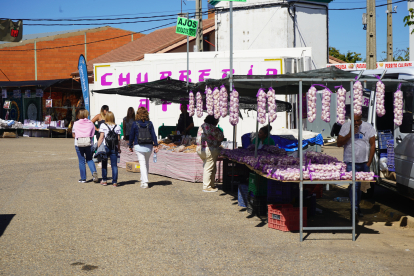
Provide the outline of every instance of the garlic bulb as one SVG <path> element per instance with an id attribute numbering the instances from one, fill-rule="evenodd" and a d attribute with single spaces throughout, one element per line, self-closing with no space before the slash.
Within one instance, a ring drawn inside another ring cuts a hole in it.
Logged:
<path id="1" fill-rule="evenodd" d="M 193 117 L 195 113 L 194 100 L 194 95 L 192 91 L 190 91 L 189 96 L 189 116 L 192 117 Z"/>
<path id="2" fill-rule="evenodd" d="M 331 94 L 332 92 L 327 88 L 326 87 L 323 91 L 322 107 L 321 118 L 322 120 L 326 122 L 330 122 L 330 108 Z"/>
<path id="3" fill-rule="evenodd" d="M 226 89 L 224 85 L 223 84 L 220 88 L 220 113 L 222 118 L 224 118 L 227 116 L 228 112 L 228 94 Z"/>
<path id="4" fill-rule="evenodd" d="M 316 118 L 316 88 L 313 86 L 312 85 L 308 91 L 307 100 L 308 113 L 307 116 L 308 116 L 308 120 L 311 124 Z"/>
<path id="5" fill-rule="evenodd" d="M 200 92 L 197 92 L 196 97 L 197 114 L 197 117 L 200 118 L 203 116 L 203 103 L 202 96 Z"/>
<path id="6" fill-rule="evenodd" d="M 216 86 L 213 91 L 213 101 L 214 115 L 215 119 L 219 119 L 221 114 L 220 113 L 220 92 L 218 88 Z"/>
<path id="7" fill-rule="evenodd" d="M 346 110 L 345 112 L 346 96 L 346 90 L 341 86 L 337 91 L 337 117 L 336 121 L 338 124 L 343 125 L 345 122 L 345 118 Z"/>
<path id="8" fill-rule="evenodd" d="M 232 89 L 234 90 L 230 93 L 230 107 L 229 120 L 230 124 L 234 126 L 238 124 L 239 118 L 239 94 L 236 90 Z"/>
<path id="9" fill-rule="evenodd" d="M 383 81 L 378 81 L 376 85 L 376 112 L 378 116 L 379 117 L 380 117 L 384 116 L 386 112 L 385 109 L 384 105 L 385 91 L 385 85 L 381 82 Z"/>
<path id="10" fill-rule="evenodd" d="M 271 87 L 270 87 L 268 92 L 267 93 L 268 112 L 269 123 L 271 123 L 275 121 L 277 117 L 277 108 L 275 96 L 275 90 Z"/>
<path id="11" fill-rule="evenodd" d="M 356 81 L 353 86 L 354 92 L 354 114 L 357 115 L 362 115 L 362 110 L 363 94 L 363 90 L 362 85 L 360 81 Z"/>
<path id="12" fill-rule="evenodd" d="M 257 98 L 257 119 L 259 123 L 264 124 L 266 123 L 266 99 L 267 95 L 266 94 L 262 88 L 260 88 L 256 96 Z"/>
<path id="13" fill-rule="evenodd" d="M 206 87 L 206 103 L 207 111 L 208 115 L 213 115 L 213 106 L 214 102 L 213 97 L 213 93 L 210 87 Z"/>
<path id="14" fill-rule="evenodd" d="M 398 89 L 394 94 L 394 123 L 398 126 L 400 126 L 402 124 L 403 114 L 403 94 L 399 87 Z"/>

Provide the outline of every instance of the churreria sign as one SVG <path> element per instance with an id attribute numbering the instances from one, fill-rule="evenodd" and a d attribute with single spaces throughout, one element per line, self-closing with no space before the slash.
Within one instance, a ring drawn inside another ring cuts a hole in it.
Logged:
<path id="1" fill-rule="evenodd" d="M 179 16 L 177 20 L 176 33 L 191 36 L 196 36 L 198 23 L 198 20 L 194 20 L 180 17 Z"/>

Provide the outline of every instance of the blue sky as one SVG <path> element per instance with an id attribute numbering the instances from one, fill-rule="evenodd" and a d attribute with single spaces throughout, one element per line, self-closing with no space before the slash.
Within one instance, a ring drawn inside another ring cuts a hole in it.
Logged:
<path id="1" fill-rule="evenodd" d="M 10 1 L 2 0 L 0 17 L 7 18 L 54 18 L 58 19 L 65 18 L 72 18 L 72 19 L 89 17 L 104 18 L 115 18 L 111 15 L 119 15 L 119 17 L 153 16 L 179 13 L 181 9 L 180 0 L 154 0 L 150 1 L 136 0 L 74 0 L 70 1 L 50 0 L 30 0 Z M 362 28 L 362 14 L 365 10 L 356 10 L 354 11 L 330 11 L 329 26 L 330 45 L 345 53 L 349 51 L 361 53 L 365 59 L 366 33 Z M 406 49 L 409 44 L 409 32 L 408 27 L 404 27 L 403 17 L 408 14 L 406 2 L 398 3 L 398 13 L 393 15 L 394 49 L 401 48 Z M 386 7 L 378 7 L 377 12 L 377 51 L 378 59 L 385 56 L 381 52 L 386 50 Z M 90 28 L 95 26 L 32 26 L 24 25 L 24 33 L 28 34 L 50 32 L 65 30 Z M 147 22 L 130 24 L 111 25 L 115 27 L 138 32 L 174 21 Z M 366 0 L 335 0 L 330 5 L 330 9 L 366 7 Z M 183 11 L 195 11 L 195 1 L 187 1 L 183 6 Z M 203 10 L 207 10 L 207 0 L 203 0 Z M 386 0 L 376 0 L 377 5 L 386 3 Z M 35 22 L 24 21 L 28 24 Z"/>

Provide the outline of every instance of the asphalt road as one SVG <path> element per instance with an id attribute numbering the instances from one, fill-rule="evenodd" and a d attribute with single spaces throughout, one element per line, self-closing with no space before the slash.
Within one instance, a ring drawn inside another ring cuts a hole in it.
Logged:
<path id="1" fill-rule="evenodd" d="M 216 193 L 202 193 L 202 183 L 191 183 L 150 175 L 150 189 L 139 188 L 139 175 L 120 170 L 119 182 L 122 186 L 118 188 L 91 183 L 78 183 L 79 176 L 78 163 L 72 139 L 20 138 L 16 139 L 0 139 L 0 275 L 206 275 L 395 275 L 411 275 L 414 270 L 414 230 L 387 226 L 381 221 L 359 224 L 357 242 L 352 242 L 350 233 L 311 233 L 304 242 L 300 243 L 298 233 L 283 232 L 268 228 L 266 223 L 249 216 L 233 197 L 220 191 Z M 328 225 L 331 221 L 321 215 L 317 221 Z M 324 200 L 329 203 L 331 194 L 327 193 Z"/>

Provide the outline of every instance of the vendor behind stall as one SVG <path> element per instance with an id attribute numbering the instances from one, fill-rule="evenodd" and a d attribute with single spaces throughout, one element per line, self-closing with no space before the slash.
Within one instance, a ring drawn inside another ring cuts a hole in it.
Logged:
<path id="1" fill-rule="evenodd" d="M 258 149 L 260 149 L 264 146 L 262 145 L 275 145 L 275 144 L 274 140 L 270 137 L 270 132 L 272 129 L 273 128 L 269 125 L 267 125 L 260 128 L 258 135 L 259 140 Z M 252 146 L 256 144 L 256 138 L 254 138 L 252 142 Z"/>
<path id="2" fill-rule="evenodd" d="M 189 132 L 194 126 L 193 118 L 191 117 L 187 111 L 187 105 L 185 104 L 181 104 L 181 112 L 176 129 L 176 131 L 180 131 L 180 134 L 188 134 Z"/>

